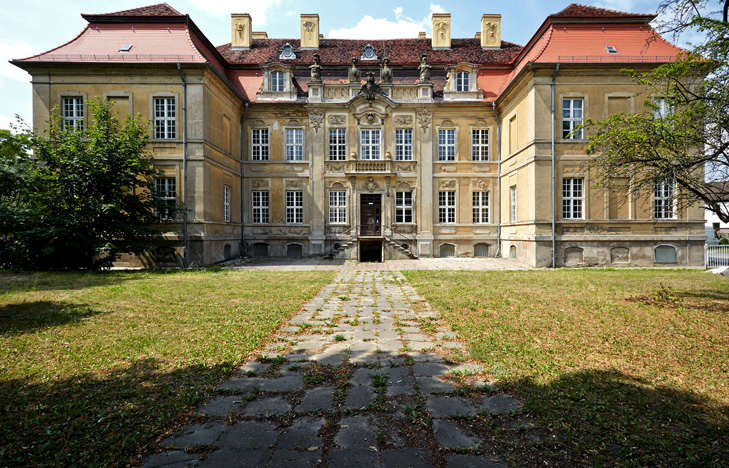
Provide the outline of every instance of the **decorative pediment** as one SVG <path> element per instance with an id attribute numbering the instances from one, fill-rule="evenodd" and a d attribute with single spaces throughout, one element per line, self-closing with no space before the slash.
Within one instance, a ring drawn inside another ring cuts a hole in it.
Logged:
<path id="1" fill-rule="evenodd" d="M 412 125 L 413 121 L 413 117 L 409 115 L 398 115 L 396 116 L 395 117 L 395 124 L 399 126 L 408 126 Z"/>
<path id="2" fill-rule="evenodd" d="M 456 180 L 450 179 L 452 180 L 442 180 L 439 185 L 440 189 L 455 189 L 457 184 L 456 185 Z"/>
<path id="3" fill-rule="evenodd" d="M 444 119 L 441 123 L 440 127 L 455 127 L 455 125 L 452 120 L 448 119 Z"/>
<path id="4" fill-rule="evenodd" d="M 259 119 L 255 120 L 251 123 L 252 128 L 253 127 L 265 127 L 266 125 L 264 121 Z"/>
<path id="5" fill-rule="evenodd" d="M 301 180 L 289 180 L 287 181 L 286 182 L 286 188 L 291 188 L 296 189 L 303 188 L 305 183 Z"/>
<path id="6" fill-rule="evenodd" d="M 267 180 L 253 180 L 251 183 L 251 187 L 254 189 L 265 189 L 269 188 L 269 181 Z"/>
<path id="7" fill-rule="evenodd" d="M 346 121 L 346 117 L 343 115 L 332 115 L 330 116 L 329 117 L 329 125 L 335 126 L 339 126 L 344 125 Z"/>

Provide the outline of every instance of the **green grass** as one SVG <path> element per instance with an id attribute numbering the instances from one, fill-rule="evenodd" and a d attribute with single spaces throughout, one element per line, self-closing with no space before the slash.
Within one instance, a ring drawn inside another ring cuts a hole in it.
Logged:
<path id="1" fill-rule="evenodd" d="M 484 364 L 491 376 L 525 399 L 527 410 L 561 435 L 562 448 L 579 466 L 728 466 L 729 454 L 729 281 L 723 277 L 695 271 L 638 270 L 612 271 L 584 270 L 512 272 L 402 272 L 468 343 L 471 356 Z"/>
<path id="2" fill-rule="evenodd" d="M 334 277 L 332 273 L 198 271 L 194 272 L 74 273 L 0 273 L 0 462 L 0 466 L 119 466 L 136 463 L 139 450 L 176 423 L 184 422 L 186 408 L 210 394 L 213 387 L 305 302 Z"/>

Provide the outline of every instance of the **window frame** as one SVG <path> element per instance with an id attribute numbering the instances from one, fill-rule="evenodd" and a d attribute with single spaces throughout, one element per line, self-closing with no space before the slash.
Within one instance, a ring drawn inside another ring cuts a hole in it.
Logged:
<path id="1" fill-rule="evenodd" d="M 359 140 L 360 151 L 359 160 L 382 160 L 382 128 L 360 128 L 359 130 L 360 142 Z M 372 136 L 377 135 L 378 142 L 372 144 Z M 365 134 L 369 135 L 365 144 Z"/>
<path id="2" fill-rule="evenodd" d="M 252 224 L 270 224 L 270 192 L 267 190 L 256 190 L 251 192 Z"/>
<path id="3" fill-rule="evenodd" d="M 472 161 L 478 161 L 482 162 L 490 160 L 490 129 L 486 128 L 472 128 L 471 133 Z M 475 139 L 477 133 L 481 134 L 478 143 Z M 483 133 L 485 133 L 485 143 L 483 139 Z"/>
<path id="4" fill-rule="evenodd" d="M 164 213 L 160 212 L 160 207 L 157 207 L 155 211 L 155 216 L 160 220 L 174 220 L 175 216 L 169 212 L 174 211 L 177 207 L 177 177 L 163 177 L 155 177 L 155 190 L 161 205 L 164 205 Z M 160 187 L 161 184 L 164 187 Z"/>
<path id="5" fill-rule="evenodd" d="M 231 187 L 228 185 L 223 185 L 223 206 L 224 222 L 228 223 L 231 222 Z"/>
<path id="6" fill-rule="evenodd" d="M 456 191 L 439 191 L 438 196 L 438 224 L 456 224 Z"/>
<path id="7" fill-rule="evenodd" d="M 571 178 L 564 177 L 562 187 L 562 206 L 563 210 L 562 215 L 562 219 L 572 219 L 570 220 L 584 219 L 584 201 L 585 197 L 584 188 L 584 178 L 578 177 Z"/>
<path id="8" fill-rule="evenodd" d="M 347 224 L 347 194 L 346 190 L 330 190 L 328 193 L 328 224 Z"/>
<path id="9" fill-rule="evenodd" d="M 152 111 L 154 127 L 152 140 L 178 140 L 177 123 L 177 96 L 163 95 L 154 95 L 152 98 Z M 162 108 L 164 114 L 158 115 L 159 108 L 157 102 L 164 101 L 165 103 Z M 169 102 L 172 104 L 170 113 Z"/>
<path id="10" fill-rule="evenodd" d="M 490 191 L 472 191 L 472 220 L 473 224 L 490 224 Z"/>
<path id="11" fill-rule="evenodd" d="M 395 191 L 395 224 L 410 224 L 414 223 L 413 208 L 413 191 Z"/>
<path id="12" fill-rule="evenodd" d="M 65 130 L 71 128 L 76 131 L 84 131 L 86 126 L 86 111 L 85 98 L 81 95 L 62 95 L 60 99 L 61 103 L 62 125 L 62 129 Z M 67 115 L 67 102 L 73 102 L 71 115 Z"/>
<path id="13" fill-rule="evenodd" d="M 667 219 L 672 220 L 676 219 L 675 194 L 675 182 L 671 181 L 661 181 L 655 183 L 653 201 L 654 209 L 653 211 L 654 219 Z"/>
<path id="14" fill-rule="evenodd" d="M 304 131 L 303 127 L 286 127 L 284 130 L 284 160 L 287 162 L 293 162 L 304 161 Z M 300 142 L 295 141 L 290 143 L 289 139 L 290 133 L 298 135 L 300 138 Z M 296 153 L 296 149 L 299 149 L 299 154 Z"/>
<path id="15" fill-rule="evenodd" d="M 518 221 L 518 194 L 516 184 L 509 187 L 510 193 L 510 221 L 513 223 Z"/>
<path id="16" fill-rule="evenodd" d="M 304 201 L 303 197 L 304 193 L 303 190 L 286 190 L 285 195 L 285 224 L 304 224 Z"/>
<path id="17" fill-rule="evenodd" d="M 438 135 L 438 161 L 456 161 L 456 151 L 457 133 L 455 128 L 439 128 L 437 133 Z M 449 136 L 452 136 L 452 143 L 450 140 Z M 442 138 L 444 134 L 446 138 Z"/>
<path id="18" fill-rule="evenodd" d="M 270 158 L 270 131 L 268 127 L 251 128 L 251 161 L 268 161 Z M 263 142 L 261 137 L 265 135 L 265 142 Z M 259 133 L 257 142 L 257 133 Z"/>
<path id="19" fill-rule="evenodd" d="M 280 70 L 270 70 L 270 92 L 285 92 L 286 89 L 285 84 L 285 72 Z"/>
<path id="20" fill-rule="evenodd" d="M 579 129 L 576 133 L 576 128 L 584 123 L 585 113 L 585 97 L 562 97 L 562 139 L 569 140 L 580 140 L 584 139 L 584 129 Z M 576 109 L 573 105 L 577 102 L 580 102 L 580 108 Z M 575 116 L 577 112 L 581 113 L 579 117 Z M 569 106 L 565 105 L 569 102 Z"/>
<path id="21" fill-rule="evenodd" d="M 347 128 L 328 128 L 328 161 L 346 161 L 347 157 L 347 144 L 346 140 Z M 335 141 L 332 140 L 333 134 L 335 134 Z"/>
<path id="22" fill-rule="evenodd" d="M 470 73 L 466 71 L 456 71 L 456 81 L 455 92 L 468 92 L 470 89 Z"/>
<path id="23" fill-rule="evenodd" d="M 413 161 L 413 128 L 395 128 L 395 161 Z M 409 135 L 409 141 L 406 141 L 405 135 Z"/>

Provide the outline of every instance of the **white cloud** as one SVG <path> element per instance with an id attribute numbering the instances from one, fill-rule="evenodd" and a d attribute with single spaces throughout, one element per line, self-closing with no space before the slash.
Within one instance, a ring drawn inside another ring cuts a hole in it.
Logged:
<path id="1" fill-rule="evenodd" d="M 254 29 L 265 26 L 268 20 L 268 14 L 270 10 L 281 6 L 281 0 L 217 0 L 213 1 L 209 0 L 190 0 L 193 5 L 208 13 L 228 15 L 232 13 L 250 13 Z"/>
<path id="2" fill-rule="evenodd" d="M 351 39 L 379 39 L 412 38 L 417 37 L 420 31 L 432 32 L 431 14 L 436 13 L 446 12 L 441 5 L 430 3 L 428 14 L 423 18 L 418 20 L 406 15 L 402 7 L 395 7 L 393 10 L 395 17 L 395 22 L 385 18 L 377 18 L 367 15 L 362 18 L 354 27 L 348 28 L 334 29 L 330 30 L 327 36 L 328 38 Z"/>
<path id="3" fill-rule="evenodd" d="M 26 43 L 0 42 L 0 77 L 17 81 L 30 82 L 30 75 L 25 71 L 9 63 L 9 60 L 28 57 L 37 54 L 31 45 Z"/>

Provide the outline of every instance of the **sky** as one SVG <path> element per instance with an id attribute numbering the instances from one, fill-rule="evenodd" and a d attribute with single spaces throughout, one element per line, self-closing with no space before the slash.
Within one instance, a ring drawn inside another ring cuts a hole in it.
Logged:
<path id="1" fill-rule="evenodd" d="M 548 15 L 560 11 L 569 4 L 570 0 L 483 0 L 477 1 L 447 0 L 378 0 L 356 1 L 326 0 L 167 0 L 168 4 L 191 18 L 214 45 L 230 43 L 230 13 L 251 13 L 254 31 L 266 31 L 269 37 L 295 38 L 299 36 L 299 15 L 303 13 L 318 13 L 320 20 L 320 32 L 327 38 L 361 38 L 384 39 L 398 37 L 417 37 L 419 31 L 425 31 L 430 36 L 432 29 L 430 15 L 435 12 L 451 13 L 452 38 L 473 37 L 480 28 L 481 14 L 502 14 L 502 39 L 523 45 L 529 40 Z M 77 36 L 87 24 L 80 13 L 107 13 L 153 4 L 156 0 L 117 0 L 113 2 L 96 0 L 0 0 L 0 128 L 8 128 L 17 113 L 25 122 L 32 123 L 32 91 L 29 74 L 7 62 L 12 59 L 28 57 L 62 45 Z M 578 0 L 583 4 L 638 13 L 654 13 L 661 0 Z"/>

